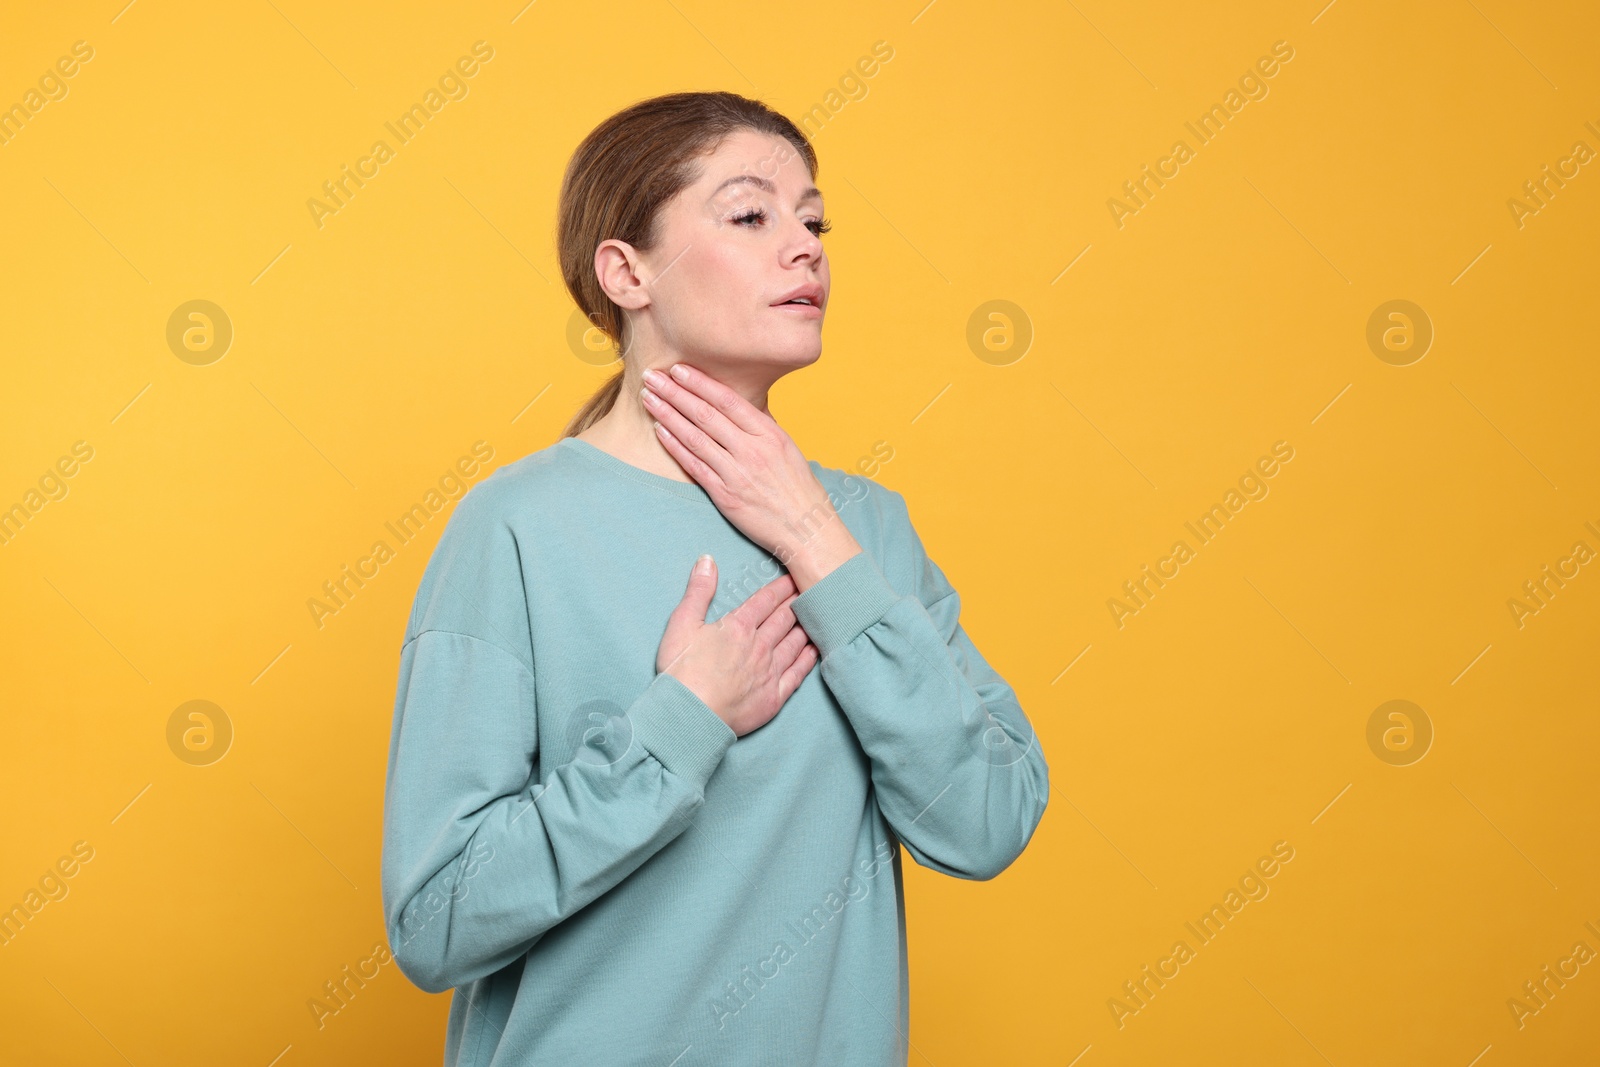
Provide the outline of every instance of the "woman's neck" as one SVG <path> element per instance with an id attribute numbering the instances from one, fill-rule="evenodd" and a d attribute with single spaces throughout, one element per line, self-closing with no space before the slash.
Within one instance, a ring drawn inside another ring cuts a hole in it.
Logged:
<path id="1" fill-rule="evenodd" d="M 691 483 L 695 481 L 667 450 L 654 429 L 655 419 L 644 406 L 639 390 L 644 386 L 642 374 L 645 367 L 635 364 L 627 368 L 617 399 L 608 412 L 575 436 L 625 462 L 660 476 Z M 752 383 L 727 382 L 758 410 L 766 412 L 769 383 L 757 386 Z M 655 364 L 656 369 L 665 374 L 672 361 Z"/>

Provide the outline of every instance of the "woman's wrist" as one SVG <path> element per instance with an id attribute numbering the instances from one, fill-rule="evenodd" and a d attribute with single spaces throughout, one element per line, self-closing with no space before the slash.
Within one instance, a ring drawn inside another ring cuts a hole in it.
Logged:
<path id="1" fill-rule="evenodd" d="M 797 590 L 802 593 L 819 582 L 836 568 L 864 550 L 842 522 L 836 518 L 790 554 L 788 559 L 780 559 L 793 579 Z"/>

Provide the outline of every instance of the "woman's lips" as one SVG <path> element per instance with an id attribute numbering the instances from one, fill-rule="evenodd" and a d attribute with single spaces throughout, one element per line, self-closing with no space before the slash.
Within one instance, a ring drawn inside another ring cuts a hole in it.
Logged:
<path id="1" fill-rule="evenodd" d="M 772 305 L 773 309 L 804 317 L 822 318 L 822 309 L 814 305 L 797 303 L 784 303 L 782 304 Z"/>

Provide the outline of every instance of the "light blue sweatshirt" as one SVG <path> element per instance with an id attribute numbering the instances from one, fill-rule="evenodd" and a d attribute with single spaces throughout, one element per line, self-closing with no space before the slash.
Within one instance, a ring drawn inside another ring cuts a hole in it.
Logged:
<path id="1" fill-rule="evenodd" d="M 445 1046 L 446 1067 L 782 1065 L 904 1066 L 910 1027 L 901 845 L 922 865 L 959 878 L 990 880 L 1016 860 L 1047 807 L 1049 770 L 1012 687 L 985 661 L 959 624 L 960 597 L 925 552 L 899 492 L 810 461 L 861 551 L 805 591 L 791 608 L 822 657 L 770 722 L 740 738 L 677 677 L 654 670 L 659 643 L 700 553 L 713 554 L 719 587 L 706 618 L 714 621 L 782 572 L 777 560 L 728 522 L 702 487 L 644 471 L 574 437 L 503 466 L 462 497 L 426 567 L 404 635 L 385 793 L 382 884 L 388 939 L 402 972 L 429 993 L 453 989 Z"/>

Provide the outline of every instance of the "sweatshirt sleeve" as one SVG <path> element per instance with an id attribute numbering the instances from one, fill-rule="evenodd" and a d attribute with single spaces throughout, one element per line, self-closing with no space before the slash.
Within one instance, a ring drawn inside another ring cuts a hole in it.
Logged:
<path id="1" fill-rule="evenodd" d="M 956 877 L 983 881 L 995 877 L 1021 855 L 1049 801 L 1048 770 L 1039 742 L 1010 685 L 988 663 L 959 624 L 960 597 L 925 551 L 911 524 L 902 494 L 884 488 L 883 559 L 909 592 L 899 592 L 867 550 L 854 555 L 796 598 L 791 609 L 821 655 L 819 671 L 850 723 L 868 759 L 877 803 L 891 827 L 919 864 Z"/>
<path id="2" fill-rule="evenodd" d="M 732 729 L 673 675 L 658 673 L 622 715 L 596 722 L 573 760 L 539 775 L 535 667 L 516 537 L 474 494 L 490 485 L 486 480 L 461 501 L 425 571 L 401 654 L 385 795 L 381 878 L 386 927 L 394 957 L 409 980 L 435 994 L 491 974 L 528 952 L 547 931 L 609 890 L 687 828 L 703 803 L 705 785 L 736 737 Z"/>

